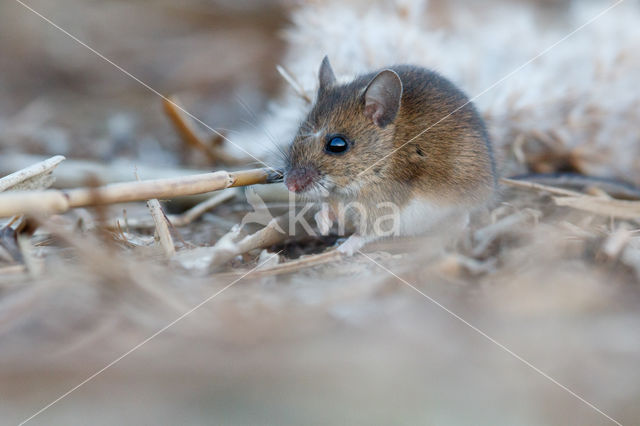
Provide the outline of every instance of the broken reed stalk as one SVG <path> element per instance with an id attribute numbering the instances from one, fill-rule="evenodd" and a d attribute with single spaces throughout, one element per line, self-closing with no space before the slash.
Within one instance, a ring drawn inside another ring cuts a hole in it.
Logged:
<path id="1" fill-rule="evenodd" d="M 151 199 L 146 202 L 155 225 L 157 238 L 159 244 L 167 258 L 171 258 L 175 253 L 175 248 L 169 228 L 169 224 L 158 199 Z"/>
<path id="2" fill-rule="evenodd" d="M 58 155 L 39 162 L 10 174 L 4 177 L 0 178 L 0 192 L 12 189 L 33 189 L 33 186 L 30 187 L 28 183 L 29 182 L 40 177 L 41 180 L 52 180 L 54 179 L 49 177 L 52 172 L 65 158 L 64 156 Z M 41 186 L 46 187 L 50 186 L 50 183 Z"/>
<path id="3" fill-rule="evenodd" d="M 138 201 L 145 201 L 151 199 L 169 199 L 181 196 L 199 194 L 234 187 L 277 182 L 279 178 L 278 173 L 272 170 L 264 169 L 254 169 L 234 172 L 223 171 L 173 178 L 119 183 L 90 188 L 80 188 L 64 190 L 26 191 L 5 192 L 0 194 L 0 217 L 6 217 L 19 214 L 38 213 L 61 213 L 73 208 Z"/>

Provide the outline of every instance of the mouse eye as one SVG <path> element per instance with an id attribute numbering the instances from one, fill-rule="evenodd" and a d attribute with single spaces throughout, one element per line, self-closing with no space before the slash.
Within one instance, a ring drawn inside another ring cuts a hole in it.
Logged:
<path id="1" fill-rule="evenodd" d="M 349 145 L 345 138 L 341 136 L 330 136 L 325 146 L 325 152 L 332 154 L 342 154 L 349 149 Z"/>

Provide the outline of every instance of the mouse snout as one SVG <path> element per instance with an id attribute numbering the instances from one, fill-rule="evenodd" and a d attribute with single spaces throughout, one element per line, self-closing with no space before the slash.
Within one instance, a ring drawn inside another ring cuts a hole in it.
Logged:
<path id="1" fill-rule="evenodd" d="M 295 192 L 302 192 L 306 190 L 314 181 L 318 177 L 318 172 L 314 169 L 307 167 L 296 167 L 291 169 L 286 173 L 285 180 L 285 184 L 290 191 Z"/>

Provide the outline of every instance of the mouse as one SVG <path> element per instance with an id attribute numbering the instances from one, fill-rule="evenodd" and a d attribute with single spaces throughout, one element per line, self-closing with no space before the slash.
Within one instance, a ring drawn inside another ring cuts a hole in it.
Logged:
<path id="1" fill-rule="evenodd" d="M 326 55 L 318 70 L 318 87 L 314 102 L 289 145 L 284 159 L 283 176 L 286 188 L 301 198 L 321 203 L 322 207 L 314 216 L 320 233 L 326 234 L 336 221 L 348 219 L 356 224 L 355 231 L 338 246 L 338 251 L 350 256 L 369 243 L 382 238 L 417 235 L 435 229 L 449 226 L 451 218 L 459 218 L 463 225 L 467 223 L 470 212 L 489 201 L 496 194 L 497 174 L 491 142 L 483 119 L 467 96 L 450 81 L 434 71 L 416 65 L 396 65 L 358 76 L 344 84 L 338 81 Z"/>

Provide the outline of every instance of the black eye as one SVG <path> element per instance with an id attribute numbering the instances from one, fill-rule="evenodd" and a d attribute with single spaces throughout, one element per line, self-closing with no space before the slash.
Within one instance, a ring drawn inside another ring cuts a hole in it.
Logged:
<path id="1" fill-rule="evenodd" d="M 349 149 L 349 145 L 347 141 L 341 136 L 330 136 L 325 146 L 325 152 L 332 154 L 341 154 L 345 152 Z"/>

